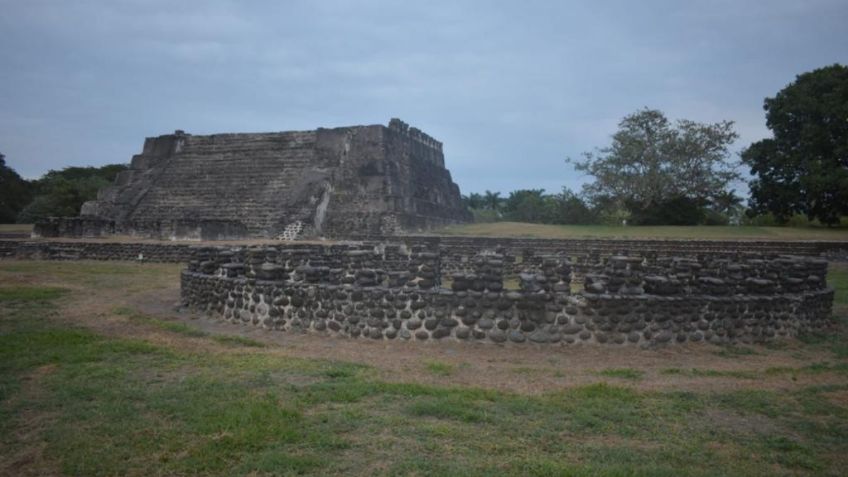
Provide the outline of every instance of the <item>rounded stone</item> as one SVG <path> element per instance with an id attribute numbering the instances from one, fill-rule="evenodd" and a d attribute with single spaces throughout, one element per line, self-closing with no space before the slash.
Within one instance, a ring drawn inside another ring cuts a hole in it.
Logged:
<path id="1" fill-rule="evenodd" d="M 519 343 L 523 343 L 526 339 L 524 335 L 520 331 L 516 330 L 512 330 L 509 334 L 509 340 L 513 342 Z"/>
<path id="2" fill-rule="evenodd" d="M 421 327 L 422 323 L 420 319 L 413 317 L 406 321 L 406 328 L 410 330 L 416 330 Z"/>
<path id="3" fill-rule="evenodd" d="M 664 330 L 661 332 L 654 338 L 656 342 L 661 343 L 666 343 L 672 340 L 673 336 L 671 332 L 667 330 Z"/>
<path id="4" fill-rule="evenodd" d="M 492 319 L 488 318 L 482 318 L 477 322 L 477 326 L 481 329 L 486 330 L 490 329 L 494 327 L 494 322 Z"/>
<path id="5" fill-rule="evenodd" d="M 463 340 L 465 340 L 469 338 L 471 333 L 470 329 L 465 327 L 461 327 L 456 329 L 455 334 L 456 338 Z"/>
<path id="6" fill-rule="evenodd" d="M 506 341 L 507 337 L 505 333 L 501 330 L 497 329 L 493 329 L 488 332 L 488 336 L 490 340 L 496 343 L 502 343 Z"/>
<path id="7" fill-rule="evenodd" d="M 421 340 L 425 340 L 429 338 L 429 333 L 424 330 L 420 330 L 415 333 L 415 335 L 416 339 Z"/>
<path id="8" fill-rule="evenodd" d="M 529 335 L 529 341 L 536 343 L 545 343 L 553 341 L 549 334 L 540 329 L 538 329 Z"/>

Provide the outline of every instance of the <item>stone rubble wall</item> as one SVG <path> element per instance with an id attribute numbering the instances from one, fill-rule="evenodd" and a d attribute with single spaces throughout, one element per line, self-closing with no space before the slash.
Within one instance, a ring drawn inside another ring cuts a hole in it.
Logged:
<path id="1" fill-rule="evenodd" d="M 582 276 L 608 256 L 625 256 L 633 254 L 651 258 L 660 257 L 722 255 L 732 256 L 749 254 L 817 256 L 837 260 L 848 258 L 848 241 L 794 241 L 666 240 L 596 239 L 537 239 L 480 237 L 434 236 L 430 237 L 368 237 L 372 240 L 403 240 L 407 243 L 420 243 L 437 244 L 446 272 L 470 271 L 471 258 L 480 253 L 500 254 L 504 256 L 504 267 L 506 276 L 515 276 L 528 267 L 538 267 L 545 258 L 552 255 L 569 259 L 577 274 Z"/>
<path id="2" fill-rule="evenodd" d="M 504 290 L 504 255 L 484 251 L 471 257 L 469 271 L 452 273 L 450 289 L 438 286 L 443 260 L 431 241 L 430 246 L 399 244 L 353 244 L 303 247 L 195 248 L 193 257 L 180 277 L 183 305 L 234 322 L 293 332 L 310 332 L 376 339 L 421 341 L 447 339 L 464 341 L 571 344 L 576 343 L 602 343 L 650 346 L 658 344 L 706 341 L 714 343 L 757 342 L 828 329 L 834 291 L 826 286 L 827 261 L 808 257 L 756 255 L 730 257 L 720 254 L 682 257 L 610 256 L 585 269 L 586 289 L 572 294 L 573 264 L 566 257 L 548 256 L 540 260 L 538 268 L 518 274 L 520 290 Z"/>
<path id="3" fill-rule="evenodd" d="M 473 258 L 479 255 L 502 255 L 503 276 L 507 279 L 517 278 L 520 273 L 539 269 L 545 259 L 551 256 L 570 260 L 574 281 L 582 282 L 582 276 L 611 256 L 625 256 L 635 253 L 653 260 L 665 257 L 680 257 L 723 256 L 727 258 L 745 257 L 752 254 L 773 257 L 785 255 L 815 256 L 839 261 L 848 256 L 848 242 L 808 241 L 783 242 L 762 241 L 612 240 L 596 239 L 568 239 L 552 240 L 479 237 L 419 236 L 393 237 L 372 236 L 351 242 L 373 246 L 390 243 L 410 249 L 417 247 L 427 249 L 432 253 L 438 253 L 441 275 L 447 277 L 454 273 L 468 273 L 473 271 Z M 0 257 L 37 258 L 32 255 L 37 252 L 38 258 L 71 257 L 78 259 L 102 259 L 127 260 L 142 253 L 152 261 L 167 262 L 187 262 L 190 258 L 190 244 L 167 242 L 50 241 L 62 234 L 52 234 L 48 232 L 43 235 L 34 234 L 42 240 L 0 239 Z M 99 237 L 99 234 L 84 232 L 115 225 L 79 218 L 73 236 L 78 238 Z M 286 248 L 309 248 L 315 245 L 301 242 L 286 242 Z M 211 224 L 219 231 L 228 224 Z"/>
<path id="4" fill-rule="evenodd" d="M 89 260 L 128 261 L 170 263 L 184 263 L 190 260 L 193 255 L 192 246 L 187 244 L 159 243 L 84 242 L 63 242 L 19 240 L 0 240 L 0 259 L 57 260 Z"/>

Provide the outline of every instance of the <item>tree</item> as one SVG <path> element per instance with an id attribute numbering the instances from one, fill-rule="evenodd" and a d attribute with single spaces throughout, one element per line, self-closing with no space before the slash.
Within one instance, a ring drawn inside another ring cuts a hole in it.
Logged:
<path id="1" fill-rule="evenodd" d="M 15 223 L 19 213 L 32 198 L 32 184 L 28 181 L 20 177 L 15 170 L 5 164 L 5 156 L 0 153 L 0 223 Z"/>
<path id="2" fill-rule="evenodd" d="M 471 193 L 467 196 L 463 196 L 462 199 L 466 207 L 470 209 L 478 209 L 482 208 L 483 204 L 483 197 L 478 193 Z"/>
<path id="3" fill-rule="evenodd" d="M 69 167 L 60 171 L 52 170 L 33 183 L 35 191 L 35 198 L 18 214 L 17 221 L 23 223 L 31 223 L 44 218 L 54 216 L 77 216 L 83 203 L 96 198 L 98 190 L 113 182 L 118 172 L 125 170 L 128 166 L 119 164 L 117 165 L 107 165 L 99 168 L 91 167 Z"/>
<path id="4" fill-rule="evenodd" d="M 816 219 L 826 224 L 838 223 L 841 216 L 848 215 L 848 67 L 835 64 L 796 76 L 795 81 L 764 102 L 767 127 L 772 131 L 773 137 L 753 143 L 742 154 L 743 163 L 749 166 L 754 179 L 750 182 L 751 198 L 749 205 L 755 213 L 771 212 L 779 221 L 784 222 L 795 213 L 806 214 L 809 219 Z"/>
<path id="5" fill-rule="evenodd" d="M 500 192 L 493 192 L 486 190 L 483 197 L 483 207 L 490 210 L 496 211 L 501 208 L 501 204 L 503 200 L 500 196 Z"/>
<path id="6" fill-rule="evenodd" d="M 529 190 L 518 190 L 511 192 L 509 196 L 504 202 L 504 216 L 509 220 L 522 222 L 539 223 L 543 223 L 549 215 L 545 205 L 544 189 L 531 189 Z"/>
<path id="7" fill-rule="evenodd" d="M 552 212 L 549 223 L 560 224 L 591 224 L 597 222 L 597 215 L 581 198 L 566 187 L 563 187 L 562 193 L 545 197 L 551 204 L 550 208 Z"/>
<path id="8" fill-rule="evenodd" d="M 672 124 L 661 111 L 646 108 L 624 118 L 619 124 L 619 129 L 612 137 L 612 145 L 583 155 L 584 161 L 572 161 L 577 169 L 593 177 L 595 181 L 583 187 L 588 199 L 613 204 L 649 221 L 668 220 L 668 214 L 661 208 L 671 207 L 681 213 L 689 213 L 692 204 L 703 208 L 726 192 L 731 182 L 739 178 L 735 163 L 729 160 L 729 147 L 738 137 L 730 120 L 707 125 L 682 119 Z M 675 221 L 689 222 L 685 217 L 677 217 Z M 657 213 L 657 217 L 645 217 L 645 213 Z"/>

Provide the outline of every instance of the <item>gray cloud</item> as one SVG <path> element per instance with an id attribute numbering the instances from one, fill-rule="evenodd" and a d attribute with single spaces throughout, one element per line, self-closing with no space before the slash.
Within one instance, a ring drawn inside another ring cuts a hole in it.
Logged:
<path id="1" fill-rule="evenodd" d="M 464 192 L 539 187 L 557 191 L 563 184 L 578 189 L 584 179 L 566 165 L 563 159 L 605 144 L 621 117 L 646 105 L 666 111 L 670 117 L 704 121 L 735 120 L 742 135 L 736 150 L 766 135 L 761 101 L 793 80 L 796 74 L 836 62 L 848 63 L 848 34 L 842 25 L 848 9 L 843 1 L 697 2 L 529 2 L 249 1 L 126 1 L 0 0 L 0 148 L 9 163 L 25 176 L 36 177 L 52 168 L 125 162 L 140 148 L 143 137 L 183 129 L 192 133 L 285 130 L 384 122 L 396 115 L 445 142 L 448 165 Z"/>

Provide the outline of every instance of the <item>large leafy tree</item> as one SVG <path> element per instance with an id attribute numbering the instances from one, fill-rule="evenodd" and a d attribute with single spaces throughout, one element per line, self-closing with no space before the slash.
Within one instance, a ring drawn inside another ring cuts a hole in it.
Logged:
<path id="1" fill-rule="evenodd" d="M 841 216 L 848 215 L 848 67 L 837 64 L 800 75 L 774 97 L 765 99 L 764 106 L 768 128 L 773 132 L 773 138 L 765 139 L 754 143 L 742 153 L 743 162 L 750 167 L 754 179 L 750 182 L 752 210 L 756 212 L 770 212 L 781 222 L 798 212 L 827 224 L 838 223 Z"/>
<path id="2" fill-rule="evenodd" d="M 661 111 L 646 108 L 625 117 L 619 124 L 619 129 L 612 137 L 611 145 L 583 155 L 583 160 L 573 161 L 575 168 L 593 177 L 595 181 L 584 186 L 587 197 L 614 203 L 629 210 L 641 222 L 648 223 L 669 222 L 666 212 L 673 209 L 687 215 L 694 208 L 710 206 L 719 198 L 727 194 L 731 182 L 739 178 L 735 163 L 731 161 L 729 147 L 738 137 L 730 120 L 707 125 L 684 119 L 671 123 Z M 685 223 L 691 219 L 684 217 L 669 223 Z M 646 217 L 645 213 L 652 214 L 656 211 L 661 212 L 657 217 Z"/>
<path id="3" fill-rule="evenodd" d="M 30 182 L 20 177 L 15 170 L 5 164 L 5 156 L 0 153 L 0 223 L 14 223 L 20 211 L 29 203 L 32 198 L 33 193 L 32 191 L 33 187 Z"/>
<path id="4" fill-rule="evenodd" d="M 511 192 L 504 202 L 504 216 L 509 220 L 522 222 L 539 223 L 545 223 L 548 215 L 546 205 L 544 189 L 529 189 L 525 190 L 518 190 Z"/>

